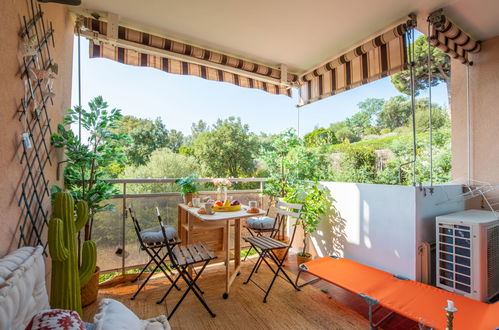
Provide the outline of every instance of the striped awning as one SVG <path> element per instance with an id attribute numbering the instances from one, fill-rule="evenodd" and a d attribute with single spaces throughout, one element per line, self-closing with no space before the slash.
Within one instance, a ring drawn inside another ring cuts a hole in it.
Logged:
<path id="1" fill-rule="evenodd" d="M 407 69 L 408 63 L 406 49 L 406 32 L 416 24 L 412 19 L 393 28 L 348 52 L 302 75 L 299 79 L 301 100 L 298 106 L 302 106 L 339 93 L 396 73 Z"/>
<path id="2" fill-rule="evenodd" d="M 479 42 L 473 39 L 452 22 L 443 13 L 442 9 L 441 9 L 430 14 L 427 21 L 430 23 L 430 31 L 429 40 L 431 44 L 446 53 L 453 58 L 464 64 L 470 64 L 468 57 L 468 53 L 475 53 L 480 51 L 481 47 Z"/>
<path id="3" fill-rule="evenodd" d="M 86 17 L 81 19 L 83 27 L 82 32 L 90 41 L 90 58 L 96 58 L 100 57 L 114 60 L 121 63 L 138 66 L 151 67 L 171 73 L 185 75 L 191 75 L 210 80 L 231 83 L 243 87 L 259 89 L 270 93 L 291 96 L 291 85 L 298 80 L 298 76 L 282 70 L 220 53 L 126 27 L 117 24 L 113 37 L 113 29 L 108 27 L 108 22 Z"/>

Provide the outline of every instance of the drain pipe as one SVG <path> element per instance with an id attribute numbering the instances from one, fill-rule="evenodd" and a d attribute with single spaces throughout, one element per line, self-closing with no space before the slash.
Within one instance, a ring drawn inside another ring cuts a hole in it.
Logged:
<path id="1" fill-rule="evenodd" d="M 470 97 L 469 74 L 469 64 L 466 67 L 466 98 L 467 120 L 467 145 L 468 153 L 467 158 L 468 185 L 471 186 L 472 180 L 472 141 L 473 143 L 472 137 L 473 133 L 472 131 L 473 127 L 472 122 L 472 114 L 470 108 Z"/>

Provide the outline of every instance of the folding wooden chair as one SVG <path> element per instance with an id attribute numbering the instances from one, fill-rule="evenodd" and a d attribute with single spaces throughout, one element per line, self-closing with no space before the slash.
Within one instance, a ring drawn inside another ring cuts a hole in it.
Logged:
<path id="1" fill-rule="evenodd" d="M 283 268 L 284 261 L 285 261 L 290 248 L 292 245 L 300 219 L 300 215 L 303 205 L 280 202 L 277 205 L 276 216 L 276 220 L 272 229 L 270 237 L 262 235 L 257 235 L 243 239 L 250 244 L 258 252 L 259 257 L 252 270 L 248 278 L 244 283 L 245 284 L 252 282 L 265 292 L 263 301 L 265 303 L 275 281 L 278 276 L 286 280 L 292 285 L 294 289 L 298 291 L 300 290 L 290 278 Z M 252 280 L 252 276 L 259 268 L 263 262 L 267 265 L 274 274 L 271 282 L 267 290 L 265 290 Z M 294 224 L 291 238 L 289 243 L 287 244 L 275 239 L 276 234 L 279 232 L 278 227 L 281 220 L 284 224 L 288 218 L 294 218 L 296 219 Z M 285 251 L 281 258 L 273 251 L 280 250 L 285 248 Z M 277 270 L 273 268 L 267 259 L 269 259 L 277 266 Z M 285 277 L 279 276 L 281 272 Z"/>
<path id="2" fill-rule="evenodd" d="M 217 258 L 216 254 L 203 243 L 190 244 L 181 246 L 172 241 L 168 240 L 166 230 L 167 226 L 164 226 L 158 211 L 158 217 L 165 240 L 170 262 L 171 262 L 171 267 L 177 270 L 178 274 L 174 281 L 172 286 L 170 286 L 162 298 L 156 303 L 161 305 L 176 284 L 181 277 L 188 286 L 187 288 L 168 316 L 168 320 L 171 318 L 186 296 L 191 290 L 212 317 L 216 317 L 216 314 L 212 312 L 203 297 L 204 292 L 199 287 L 196 282 L 210 261 Z M 201 264 L 201 267 L 197 273 L 193 277 L 189 272 L 189 268 L 195 264 Z"/>
<path id="3" fill-rule="evenodd" d="M 148 262 L 132 282 L 136 282 L 154 261 L 155 267 L 131 298 L 131 300 L 134 300 L 155 272 L 160 269 L 172 284 L 173 280 L 167 272 L 169 269 L 165 262 L 168 256 L 168 253 L 160 254 L 167 245 L 163 236 L 162 230 L 160 227 L 142 230 L 132 205 L 129 205 L 129 215 L 132 220 L 136 234 L 141 250 L 146 252 L 149 256 L 149 260 Z M 169 227 L 168 230 L 170 238 L 179 242 L 176 231 L 173 227 Z M 173 284 L 178 291 L 180 288 L 174 284 Z"/>
<path id="4" fill-rule="evenodd" d="M 252 237 L 261 236 L 267 233 L 270 237 L 280 239 L 284 239 L 285 216 L 277 214 L 274 218 L 270 217 L 269 218 L 270 208 L 267 211 L 265 216 L 261 216 L 248 218 L 245 222 L 245 227 L 248 231 Z M 253 249 L 252 245 L 246 255 L 243 261 L 245 261 Z M 279 208 L 282 202 L 278 202 L 275 208 Z"/>

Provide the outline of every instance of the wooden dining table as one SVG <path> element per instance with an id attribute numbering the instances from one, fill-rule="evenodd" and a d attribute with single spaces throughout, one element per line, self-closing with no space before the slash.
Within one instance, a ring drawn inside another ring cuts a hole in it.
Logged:
<path id="1" fill-rule="evenodd" d="M 229 297 L 230 288 L 235 278 L 240 274 L 241 258 L 241 221 L 250 217 L 266 215 L 266 211 L 258 209 L 258 213 L 247 213 L 248 207 L 243 205 L 240 211 L 226 212 L 216 212 L 212 215 L 198 213 L 199 208 L 190 207 L 185 204 L 178 204 L 178 225 L 180 238 L 183 244 L 191 244 L 201 242 L 205 243 L 218 254 L 223 252 L 226 270 L 224 299 Z M 231 239 L 230 230 L 232 226 L 234 229 L 233 241 L 234 251 L 234 267 L 232 271 L 230 265 L 230 257 Z"/>

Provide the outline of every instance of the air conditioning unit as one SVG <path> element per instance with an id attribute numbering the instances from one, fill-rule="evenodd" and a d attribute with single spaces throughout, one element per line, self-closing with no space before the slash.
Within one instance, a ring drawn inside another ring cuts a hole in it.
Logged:
<path id="1" fill-rule="evenodd" d="M 436 217 L 437 257 L 437 286 L 447 290 L 476 300 L 487 301 L 499 293 L 499 219 L 493 211 L 477 210 L 469 210 Z"/>

